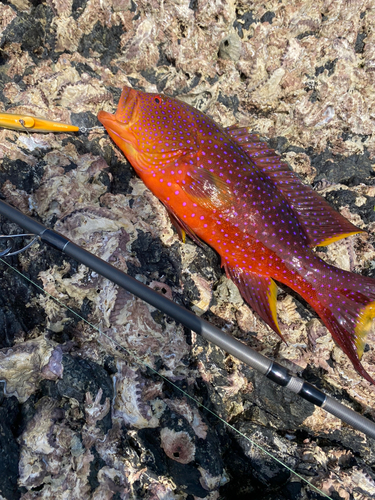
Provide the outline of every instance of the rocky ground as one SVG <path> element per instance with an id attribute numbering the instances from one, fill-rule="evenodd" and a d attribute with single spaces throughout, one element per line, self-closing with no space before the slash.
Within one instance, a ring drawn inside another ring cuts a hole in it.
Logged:
<path id="1" fill-rule="evenodd" d="M 329 415 L 268 382 L 237 361 L 90 270 L 40 243 L 18 256 L 0 262 L 0 499 L 179 499 L 320 499 L 327 495 L 334 499 L 365 499 L 375 497 L 375 442 Z M 222 125 L 243 124 L 262 134 L 299 175 L 351 221 L 368 232 L 316 250 L 323 259 L 342 268 L 375 277 L 375 181 L 374 177 L 375 63 L 375 4 L 371 1 L 327 1 L 143 0 L 4 0 L 0 6 L 0 111 L 24 113 L 91 128 L 100 125 L 95 118 L 99 110 L 114 111 L 123 85 L 179 97 L 205 112 Z M 95 128 L 83 133 L 56 135 L 0 130 L 0 197 L 99 256 L 274 359 L 360 413 L 374 419 L 375 388 L 359 376 L 315 314 L 299 297 L 283 287 L 278 296 L 279 324 L 288 344 L 283 343 L 245 304 L 234 285 L 224 277 L 214 250 L 179 240 L 162 205 L 145 187 L 103 130 Z M 363 358 L 363 366 L 375 377 L 374 334 L 370 334 Z M 2 217 L 0 224 L 1 234 L 16 233 L 20 229 Z M 285 465 L 316 486 L 320 494 L 290 471 Z M 281 464 L 254 445 L 250 439 L 285 464 Z"/>

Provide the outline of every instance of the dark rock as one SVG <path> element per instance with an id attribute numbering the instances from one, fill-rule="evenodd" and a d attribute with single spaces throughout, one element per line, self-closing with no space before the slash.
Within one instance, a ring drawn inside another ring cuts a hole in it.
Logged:
<path id="1" fill-rule="evenodd" d="M 57 387 L 60 395 L 63 396 L 76 399 L 80 404 L 84 404 L 86 392 L 89 392 L 94 400 L 100 388 L 103 392 L 100 403 L 103 404 L 106 398 L 113 399 L 113 384 L 111 379 L 106 370 L 92 361 L 73 357 L 65 354 L 63 357 L 63 364 L 64 370 L 63 375 L 63 379 L 57 381 Z M 107 432 L 111 427 L 111 414 L 109 413 L 101 420 L 97 422 L 97 426 Z"/>

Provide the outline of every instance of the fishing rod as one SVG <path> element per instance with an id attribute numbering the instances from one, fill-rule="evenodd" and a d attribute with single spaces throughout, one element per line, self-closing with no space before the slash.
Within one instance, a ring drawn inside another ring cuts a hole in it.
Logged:
<path id="1" fill-rule="evenodd" d="M 333 398 L 302 379 L 290 374 L 286 368 L 252 349 L 203 319 L 150 288 L 75 244 L 62 235 L 46 227 L 0 199 L 0 214 L 15 223 L 35 237 L 34 241 L 38 239 L 88 267 L 164 313 L 194 332 L 201 335 L 206 339 L 238 359 L 277 384 L 288 389 L 309 402 L 321 408 L 337 417 L 354 428 L 375 439 L 375 423 L 340 403 Z M 11 246 L 0 255 L 4 256 L 13 255 L 20 252 L 11 253 Z"/>

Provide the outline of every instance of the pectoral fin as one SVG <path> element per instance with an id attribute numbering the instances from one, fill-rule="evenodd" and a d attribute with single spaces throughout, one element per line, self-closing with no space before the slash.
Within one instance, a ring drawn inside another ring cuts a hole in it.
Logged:
<path id="1" fill-rule="evenodd" d="M 204 168 L 191 168 L 187 165 L 186 170 L 186 174 L 182 188 L 192 201 L 196 203 L 200 206 L 209 209 L 215 209 L 222 208 L 233 205 L 234 197 L 229 179 L 226 180 L 221 176 Z"/>

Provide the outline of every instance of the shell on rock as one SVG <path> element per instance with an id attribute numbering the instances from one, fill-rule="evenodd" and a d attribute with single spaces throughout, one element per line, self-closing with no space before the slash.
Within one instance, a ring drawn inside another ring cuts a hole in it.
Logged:
<path id="1" fill-rule="evenodd" d="M 5 348 L 0 350 L 0 381 L 5 381 L 5 393 L 8 395 L 15 395 L 22 404 L 37 390 L 39 382 L 43 379 L 56 380 L 61 377 L 63 372 L 61 347 L 42 336 L 41 337 L 18 344 L 11 348 Z"/>
<path id="2" fill-rule="evenodd" d="M 191 437 L 187 432 L 183 431 L 175 431 L 172 429 L 167 428 L 163 428 L 160 433 L 161 445 L 168 457 L 182 464 L 187 464 L 194 460 L 195 454 L 195 445 L 192 441 Z"/>
<path id="3" fill-rule="evenodd" d="M 242 44 L 241 40 L 237 33 L 231 33 L 224 38 L 221 42 L 219 48 L 218 54 L 219 58 L 224 59 L 235 61 L 238 61 L 240 57 Z"/>

